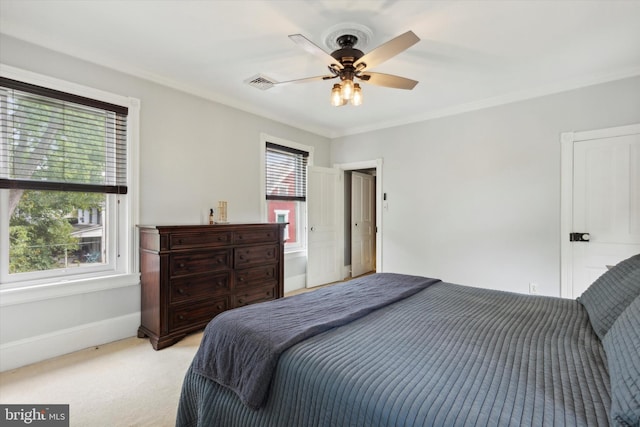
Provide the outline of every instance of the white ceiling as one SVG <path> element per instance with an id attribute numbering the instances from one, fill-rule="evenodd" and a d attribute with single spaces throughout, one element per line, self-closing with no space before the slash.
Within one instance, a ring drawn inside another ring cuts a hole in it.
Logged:
<path id="1" fill-rule="evenodd" d="M 201 96 L 329 137 L 334 137 L 403 124 L 640 74 L 640 1 L 529 1 L 511 0 L 489 1 L 394 1 L 298 0 L 294 1 L 206 0 L 0 0 L 0 32 Z M 324 63 L 295 44 L 286 36 L 299 32 L 330 53 L 323 37 L 336 25 L 350 23 L 367 26 L 374 34 L 366 47 L 356 46 L 366 52 L 411 29 L 422 41 L 371 71 L 394 74 L 421 81 L 412 92 L 363 84 L 364 106 L 331 107 L 328 100 L 333 80 L 280 86 L 262 91 L 243 82 L 258 73 L 280 81 L 328 74 Z"/>

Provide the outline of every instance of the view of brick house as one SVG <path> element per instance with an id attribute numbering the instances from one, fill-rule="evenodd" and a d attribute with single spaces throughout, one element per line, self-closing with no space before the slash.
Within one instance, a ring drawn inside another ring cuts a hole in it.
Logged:
<path id="1" fill-rule="evenodd" d="M 285 222 L 289 224 L 285 229 L 285 239 L 287 244 L 296 243 L 297 241 L 297 232 L 296 228 L 297 220 L 297 208 L 298 202 L 292 201 L 269 200 L 267 203 L 268 211 L 268 222 Z"/>

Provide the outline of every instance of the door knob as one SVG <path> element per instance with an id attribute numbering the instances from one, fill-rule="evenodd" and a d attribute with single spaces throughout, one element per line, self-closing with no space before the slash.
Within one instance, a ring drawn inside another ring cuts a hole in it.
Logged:
<path id="1" fill-rule="evenodd" d="M 589 242 L 590 240 L 590 234 L 588 233 L 581 232 L 577 232 L 575 233 L 570 233 L 570 241 L 574 242 Z"/>

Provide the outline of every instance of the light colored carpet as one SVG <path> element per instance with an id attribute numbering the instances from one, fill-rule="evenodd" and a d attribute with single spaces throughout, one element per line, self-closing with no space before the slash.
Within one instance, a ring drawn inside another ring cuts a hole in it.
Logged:
<path id="1" fill-rule="evenodd" d="M 158 351 L 153 350 L 148 339 L 131 338 L 80 351 L 13 370 L 0 373 L 0 402 L 4 404 L 69 404 L 70 426 L 114 427 L 125 426 L 174 426 L 182 381 L 191 361 L 197 350 L 203 333 L 194 333 L 172 346 Z"/>

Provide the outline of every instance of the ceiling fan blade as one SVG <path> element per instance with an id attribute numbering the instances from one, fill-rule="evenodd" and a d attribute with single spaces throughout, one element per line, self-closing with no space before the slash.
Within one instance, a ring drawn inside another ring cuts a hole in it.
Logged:
<path id="1" fill-rule="evenodd" d="M 361 57 L 354 65 L 357 69 L 359 64 L 366 64 L 366 68 L 372 68 L 398 54 L 412 46 L 420 40 L 412 31 L 407 31 L 407 32 L 383 44 Z"/>
<path id="2" fill-rule="evenodd" d="M 410 90 L 414 88 L 418 83 L 418 81 L 394 75 L 387 74 L 381 73 L 368 73 L 368 72 L 358 77 L 362 80 L 370 84 L 380 86 L 393 88 Z"/>
<path id="3" fill-rule="evenodd" d="M 300 34 L 289 35 L 290 39 L 301 47 L 306 51 L 318 57 L 330 66 L 336 66 L 340 69 L 344 68 L 339 62 L 328 53 L 323 50 L 304 36 Z"/>
<path id="4" fill-rule="evenodd" d="M 336 76 L 331 75 L 327 75 L 325 76 L 317 76 L 305 78 L 279 82 L 274 82 L 274 85 L 279 85 L 297 83 L 303 83 L 317 81 L 327 80 L 332 79 L 338 77 Z"/>

